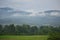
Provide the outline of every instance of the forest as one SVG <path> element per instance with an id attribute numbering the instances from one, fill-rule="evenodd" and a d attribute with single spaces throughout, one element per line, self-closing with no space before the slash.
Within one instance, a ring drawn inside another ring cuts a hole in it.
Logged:
<path id="1" fill-rule="evenodd" d="M 60 40 L 60 26 L 33 26 L 24 24 L 22 25 L 16 25 L 12 24 L 6 25 L 1 25 L 0 23 L 0 36 L 7 35 L 19 35 L 23 36 L 21 35 L 25 36 L 23 35 L 27 36 L 31 35 L 29 36 L 35 35 L 48 35 L 48 39 L 46 40 Z M 36 36 L 36 37 L 37 37 L 38 36 Z M 29 38 L 30 38 L 31 37 L 29 37 Z M 40 37 L 40 39 L 41 39 L 41 38 Z"/>
<path id="2" fill-rule="evenodd" d="M 16 25 L 12 24 L 8 25 L 1 25 L 0 23 L 0 35 L 47 35 L 52 32 L 60 32 L 60 26 L 56 27 L 57 26 L 33 26 L 24 24 L 22 25 Z"/>

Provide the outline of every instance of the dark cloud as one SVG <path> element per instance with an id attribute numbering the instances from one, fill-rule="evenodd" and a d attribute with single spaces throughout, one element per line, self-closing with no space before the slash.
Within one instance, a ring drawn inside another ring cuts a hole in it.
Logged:
<path id="1" fill-rule="evenodd" d="M 6 10 L 8 11 L 9 10 L 14 10 L 11 8 L 7 7 L 3 7 L 1 8 L 0 9 L 1 10 L 7 11 Z"/>
<path id="2" fill-rule="evenodd" d="M 12 14 L 10 13 L 14 10 L 12 8 L 4 7 L 5 8 L 0 8 L 0 18 L 3 17 L 3 18 Z"/>
<path id="3" fill-rule="evenodd" d="M 32 14 L 30 13 L 32 12 L 20 11 L 14 11 L 14 9 L 13 8 L 5 7 L 4 8 L 0 8 L 0 18 L 5 18 L 10 16 L 14 14 L 26 15 Z"/>
<path id="4" fill-rule="evenodd" d="M 44 13 L 49 13 L 56 12 L 60 13 L 60 10 L 47 10 L 49 11 L 44 11 Z"/>
<path id="5" fill-rule="evenodd" d="M 31 12 L 21 11 L 14 11 L 11 13 L 15 13 L 23 15 L 27 15 L 31 14 Z"/>

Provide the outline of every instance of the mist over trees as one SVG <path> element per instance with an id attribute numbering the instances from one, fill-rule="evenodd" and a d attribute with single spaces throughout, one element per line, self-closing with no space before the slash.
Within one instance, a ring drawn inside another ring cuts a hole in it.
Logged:
<path id="1" fill-rule="evenodd" d="M 8 25 L 4 25 L 4 26 L 0 24 L 0 35 L 48 35 L 50 33 L 59 32 L 60 32 L 60 27 L 48 26 L 41 26 L 37 27 L 37 26 L 25 25 L 27 24 L 20 25 L 16 25 L 12 24 Z M 54 32 L 52 32 L 52 31 L 53 31 Z"/>

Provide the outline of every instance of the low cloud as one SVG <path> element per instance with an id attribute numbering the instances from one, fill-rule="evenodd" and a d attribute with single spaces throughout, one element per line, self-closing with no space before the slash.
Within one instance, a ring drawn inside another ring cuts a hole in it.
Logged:
<path id="1" fill-rule="evenodd" d="M 60 10 L 52 10 L 44 11 L 42 12 L 31 9 L 32 10 L 18 10 L 20 11 L 15 10 L 12 8 L 4 7 L 6 8 L 0 8 L 0 18 L 4 18 L 15 17 L 39 17 L 37 16 L 42 17 L 51 17 L 49 16 L 54 17 L 60 17 Z"/>
<path id="2" fill-rule="evenodd" d="M 56 12 L 53 12 L 49 15 L 54 16 L 60 16 L 60 13 Z"/>

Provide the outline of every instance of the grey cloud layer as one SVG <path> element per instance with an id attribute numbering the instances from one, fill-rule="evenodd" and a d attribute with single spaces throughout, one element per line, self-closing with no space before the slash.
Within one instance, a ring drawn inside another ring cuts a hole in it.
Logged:
<path id="1" fill-rule="evenodd" d="M 31 17 L 35 16 L 39 16 L 42 17 L 49 16 L 47 17 L 52 16 L 56 16 L 54 17 L 58 16 L 56 17 L 60 16 L 60 10 L 49 10 L 41 12 L 27 11 L 29 10 L 26 11 L 22 10 L 24 11 L 19 10 L 21 11 L 16 11 L 15 9 L 15 12 L 13 8 L 4 7 L 6 8 L 0 8 L 0 18 L 4 18 L 8 17 L 8 18 L 12 16 L 12 17 L 15 16 L 13 17 L 25 16 L 33 16 Z"/>
<path id="2" fill-rule="evenodd" d="M 12 24 L 10 23 L 19 24 L 31 24 L 40 25 L 45 24 L 58 25 L 60 24 L 60 10 L 49 10 L 41 12 L 28 11 L 23 11 L 25 10 L 20 11 L 22 10 L 18 11 L 20 10 L 17 11 L 12 8 L 6 7 L 2 8 L 0 8 L 0 24 Z M 49 17 L 49 15 L 50 15 L 50 16 Z M 51 15 L 52 15 L 52 16 L 51 17 Z M 57 15 L 57 16 L 56 17 L 56 15 Z M 59 15 L 59 16 L 58 17 L 58 15 Z"/>

